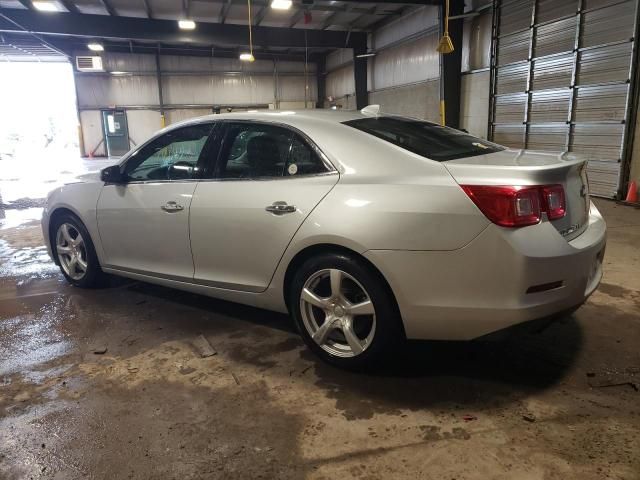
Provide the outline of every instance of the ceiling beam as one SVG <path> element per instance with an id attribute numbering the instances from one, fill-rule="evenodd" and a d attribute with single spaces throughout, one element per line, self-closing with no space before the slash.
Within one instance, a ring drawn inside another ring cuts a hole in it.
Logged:
<path id="1" fill-rule="evenodd" d="M 181 31 L 175 21 L 129 17 L 66 13 L 49 14 L 41 12 L 13 9 L 3 9 L 3 16 L 20 25 L 25 30 L 39 34 L 47 35 L 139 41 L 152 41 L 157 43 L 199 45 L 236 48 L 248 45 L 247 27 L 243 25 L 198 22 L 198 28 L 192 31 Z M 253 29 L 254 44 L 270 47 L 299 48 L 309 47 L 328 48 L 351 48 L 355 45 L 366 44 L 366 33 L 331 30 L 303 29 L 258 26 Z M 0 32 L 15 32 L 20 31 L 13 22 L 3 22 L 0 18 Z"/>
<path id="2" fill-rule="evenodd" d="M 60 1 L 65 8 L 67 10 L 72 13 L 81 13 L 77 7 L 73 2 L 72 0 L 60 0 Z"/>
<path id="3" fill-rule="evenodd" d="M 104 9 L 105 9 L 110 16 L 117 16 L 117 14 L 115 10 L 111 4 L 110 5 L 109 0 L 99 0 Z"/>
<path id="4" fill-rule="evenodd" d="M 252 23 L 256 26 L 259 26 L 262 21 L 263 21 L 265 16 L 269 9 L 269 6 L 265 5 L 260 8 L 260 9 L 255 16 L 254 22 Z"/>
<path id="5" fill-rule="evenodd" d="M 22 4 L 26 9 L 31 10 L 35 10 L 30 0 L 19 0 L 20 4 Z"/>
<path id="6" fill-rule="evenodd" d="M 373 2 L 369 0 L 342 0 L 346 3 L 355 4 L 362 3 L 369 4 L 376 3 L 380 5 L 383 4 L 387 4 L 418 5 L 440 5 L 442 2 L 442 0 L 387 0 L 383 1 Z"/>
<path id="7" fill-rule="evenodd" d="M 376 4 L 380 15 L 396 11 L 404 5 L 410 5 L 439 4 L 439 0 L 422 0 L 418 2 L 407 1 L 398 3 L 394 2 L 366 2 L 367 5 L 360 5 L 359 2 L 352 3 L 347 0 L 342 1 L 348 5 L 335 5 L 314 3 L 309 5 L 304 5 L 300 2 L 294 2 L 293 8 L 305 8 L 313 12 L 344 12 L 347 8 L 354 13 L 365 13 L 371 9 L 371 4 Z M 221 14 L 223 9 L 228 2 L 227 0 L 191 0 L 192 3 L 203 3 L 209 7 L 213 6 L 215 8 L 219 6 Z M 271 0 L 252 0 L 252 8 L 261 9 L 264 7 L 270 8 Z M 385 6 L 389 7 L 385 12 L 384 8 Z M 240 4 L 237 1 L 233 4 Z"/>
<path id="8" fill-rule="evenodd" d="M 230 7 L 232 6 L 233 0 L 225 0 L 225 1 L 221 8 L 219 16 L 219 23 L 224 24 L 226 20 Z"/>
<path id="9" fill-rule="evenodd" d="M 238 58 L 238 50 L 234 48 L 215 48 L 186 45 L 161 45 L 146 43 L 103 41 L 102 43 L 106 52 L 153 54 L 168 55 L 191 56 L 203 57 Z M 272 59 L 299 61 L 304 59 L 304 51 L 300 50 L 295 51 L 274 51 L 254 49 L 254 55 L 257 59 L 274 60 Z M 82 52 L 86 50 L 86 42 L 79 38 L 55 37 L 50 43 L 59 50 L 65 51 L 69 56 L 75 52 Z M 310 61 L 314 61 L 317 55 L 313 51 L 310 55 Z"/>
<path id="10" fill-rule="evenodd" d="M 369 12 L 364 13 L 360 14 L 354 19 L 348 25 L 350 29 L 355 28 L 356 28 L 356 25 L 360 19 L 368 15 L 376 15 L 377 10 L 377 6 L 373 6 L 370 10 Z"/>
<path id="11" fill-rule="evenodd" d="M 150 5 L 148 1 L 149 0 L 142 0 L 147 18 L 152 19 L 153 17 L 153 13 Z"/>
<path id="12" fill-rule="evenodd" d="M 289 24 L 289 28 L 292 28 L 303 18 L 304 14 L 304 10 L 303 8 L 299 8 L 294 14 L 291 18 Z"/>

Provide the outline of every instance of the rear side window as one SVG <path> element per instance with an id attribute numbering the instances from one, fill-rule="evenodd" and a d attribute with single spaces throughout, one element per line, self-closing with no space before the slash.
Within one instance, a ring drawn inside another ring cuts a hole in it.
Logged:
<path id="1" fill-rule="evenodd" d="M 328 170 L 322 161 L 309 145 L 305 142 L 294 132 L 288 129 L 277 126 L 263 124 L 240 123 L 229 124 L 220 158 L 218 169 L 218 177 L 229 179 L 248 179 L 290 177 L 323 173 Z"/>
<path id="2" fill-rule="evenodd" d="M 480 139 L 458 130 L 428 122 L 412 119 L 387 116 L 389 117 L 366 118 L 344 122 L 344 124 L 380 138 L 409 151 L 436 161 L 445 161 L 497 152 L 505 148 L 490 142 Z"/>

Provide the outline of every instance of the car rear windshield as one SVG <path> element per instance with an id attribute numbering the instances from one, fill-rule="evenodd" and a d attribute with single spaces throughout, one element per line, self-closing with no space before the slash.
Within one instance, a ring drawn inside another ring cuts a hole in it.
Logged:
<path id="1" fill-rule="evenodd" d="M 504 150 L 504 147 L 495 144 L 478 138 L 461 131 L 428 122 L 412 119 L 386 116 L 388 117 L 367 118 L 348 121 L 344 124 L 380 138 L 400 147 L 417 154 L 436 161 L 444 161 L 486 154 Z"/>

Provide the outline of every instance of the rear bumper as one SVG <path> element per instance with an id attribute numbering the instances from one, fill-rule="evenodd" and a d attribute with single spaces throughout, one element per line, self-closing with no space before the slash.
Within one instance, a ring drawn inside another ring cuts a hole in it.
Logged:
<path id="1" fill-rule="evenodd" d="M 592 204 L 587 229 L 578 237 L 568 243 L 549 222 L 520 229 L 505 229 L 492 224 L 465 247 L 454 251 L 406 251 L 370 250 L 364 255 L 377 266 L 391 285 L 399 305 L 408 339 L 470 340 L 524 322 L 554 315 L 581 305 L 597 287 L 602 277 L 602 259 L 606 242 L 606 224 L 598 211 Z"/>

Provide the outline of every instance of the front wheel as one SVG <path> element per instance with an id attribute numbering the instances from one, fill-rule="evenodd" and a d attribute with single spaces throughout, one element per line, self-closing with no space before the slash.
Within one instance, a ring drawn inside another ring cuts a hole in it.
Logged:
<path id="1" fill-rule="evenodd" d="M 404 337 L 395 302 L 391 293 L 378 274 L 362 260 L 343 254 L 325 254 L 306 261 L 294 276 L 289 301 L 291 312 L 306 343 L 314 352 L 326 361 L 340 367 L 354 369 L 365 369 L 375 365 L 393 350 Z"/>
<path id="2" fill-rule="evenodd" d="M 52 229 L 54 233 L 53 251 L 57 258 L 61 271 L 70 284 L 84 288 L 90 288 L 98 286 L 102 283 L 104 276 L 99 264 L 95 249 L 88 232 L 82 222 L 75 215 L 65 214 L 56 219 Z"/>

